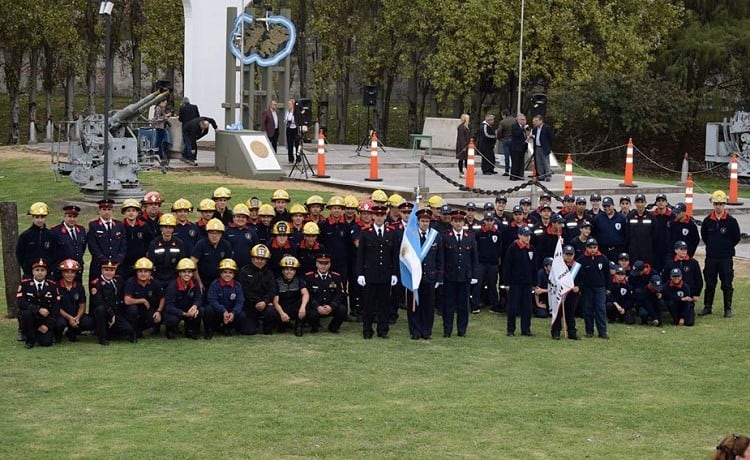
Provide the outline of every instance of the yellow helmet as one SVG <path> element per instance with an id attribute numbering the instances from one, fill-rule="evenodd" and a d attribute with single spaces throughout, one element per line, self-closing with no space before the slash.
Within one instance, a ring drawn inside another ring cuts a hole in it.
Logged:
<path id="1" fill-rule="evenodd" d="M 159 225 L 162 226 L 176 226 L 177 222 L 176 218 L 173 214 L 169 213 L 165 213 L 160 216 L 159 221 Z"/>
<path id="2" fill-rule="evenodd" d="M 128 208 L 134 208 L 138 210 L 141 210 L 141 204 L 137 201 L 139 200 L 131 199 L 127 199 L 122 202 L 121 209 L 122 213 L 123 212 Z"/>
<path id="3" fill-rule="evenodd" d="M 316 223 L 312 222 L 308 222 L 304 224 L 303 229 L 303 235 L 319 235 L 320 233 L 319 227 Z"/>
<path id="4" fill-rule="evenodd" d="M 193 209 L 192 203 L 186 199 L 182 198 L 180 198 L 174 202 L 171 208 L 172 212 L 175 212 L 179 210 L 186 210 L 190 213 Z"/>
<path id="5" fill-rule="evenodd" d="M 714 203 L 726 203 L 727 201 L 727 196 L 725 192 L 721 190 L 715 190 L 711 195 L 711 202 Z"/>
<path id="6" fill-rule="evenodd" d="M 153 262 L 149 259 L 145 257 L 140 257 L 135 263 L 133 267 L 136 270 L 153 270 L 154 266 Z"/>
<path id="7" fill-rule="evenodd" d="M 201 200 L 198 207 L 198 211 L 202 212 L 205 211 L 214 211 L 216 210 L 216 206 L 215 202 L 211 199 L 206 198 L 206 199 Z"/>
<path id="8" fill-rule="evenodd" d="M 43 202 L 35 202 L 30 206 L 28 214 L 34 216 L 46 216 L 49 214 L 49 210 L 47 204 Z"/>
<path id="9" fill-rule="evenodd" d="M 228 258 L 226 258 L 221 260 L 218 266 L 219 271 L 220 270 L 230 270 L 237 271 L 238 267 L 237 268 L 237 264 L 234 259 Z"/>
<path id="10" fill-rule="evenodd" d="M 342 207 L 344 206 L 344 200 L 345 199 L 340 196 L 334 195 L 335 196 L 331 196 L 327 204 L 327 207 L 339 206 Z"/>
<path id="11" fill-rule="evenodd" d="M 298 214 L 308 214 L 308 212 L 305 206 L 301 204 L 295 204 L 290 207 L 289 212 L 291 215 Z"/>
<path id="12" fill-rule="evenodd" d="M 277 221 L 273 226 L 272 230 L 272 234 L 277 235 L 287 235 L 291 234 L 291 229 L 289 225 L 286 221 Z"/>
<path id="13" fill-rule="evenodd" d="M 235 215 L 239 215 L 250 216 L 250 211 L 248 207 L 244 204 L 243 203 L 239 203 L 233 207 L 233 214 Z"/>
<path id="14" fill-rule="evenodd" d="M 142 201 L 143 204 L 161 204 L 163 201 L 160 196 L 159 192 L 153 191 L 146 193 Z"/>
<path id="15" fill-rule="evenodd" d="M 190 258 L 181 258 L 176 267 L 176 270 L 179 271 L 188 270 L 192 271 L 196 270 L 196 265 L 194 261 Z"/>
<path id="16" fill-rule="evenodd" d="M 231 199 L 231 190 L 225 187 L 218 187 L 213 193 L 213 197 L 212 197 L 215 201 L 215 199 L 220 198 Z"/>
<path id="17" fill-rule="evenodd" d="M 282 189 L 277 189 L 279 190 L 274 191 L 271 198 L 272 201 L 279 200 L 291 201 L 289 195 L 286 190 Z"/>
<path id="18" fill-rule="evenodd" d="M 434 208 L 439 208 L 443 206 L 443 198 L 437 195 L 432 195 L 427 201 L 429 207 Z"/>
<path id="19" fill-rule="evenodd" d="M 225 231 L 225 227 L 222 221 L 216 218 L 212 218 L 207 222 L 206 227 L 206 231 L 218 231 L 223 232 Z"/>
<path id="20" fill-rule="evenodd" d="M 311 195 L 306 201 L 305 203 L 308 207 L 313 204 L 317 204 L 322 206 L 326 205 L 324 200 L 321 196 L 317 195 Z"/>
<path id="21" fill-rule="evenodd" d="M 250 253 L 251 257 L 256 257 L 266 259 L 270 259 L 271 255 L 269 248 L 263 244 L 257 244 L 251 249 Z"/>
<path id="22" fill-rule="evenodd" d="M 388 201 L 388 205 L 392 207 L 397 207 L 406 201 L 400 194 L 394 193 L 389 197 Z"/>
<path id="23" fill-rule="evenodd" d="M 283 268 L 299 268 L 300 264 L 297 258 L 291 255 L 284 255 L 280 261 L 279 265 Z"/>
<path id="24" fill-rule="evenodd" d="M 258 215 L 261 216 L 269 216 L 274 217 L 275 215 L 275 211 L 272 205 L 268 204 L 261 204 L 258 211 Z"/>
<path id="25" fill-rule="evenodd" d="M 389 200 L 387 194 L 382 190 L 378 189 L 374 191 L 373 191 L 370 197 L 372 201 L 379 203 L 385 203 Z"/>
<path id="26" fill-rule="evenodd" d="M 260 200 L 256 197 L 252 197 L 246 201 L 246 206 L 247 206 L 249 210 L 258 209 L 261 205 L 262 204 Z"/>
<path id="27" fill-rule="evenodd" d="M 348 195 L 344 197 L 344 207 L 346 208 L 350 208 L 357 209 L 359 206 L 359 200 L 354 196 L 352 195 Z"/>

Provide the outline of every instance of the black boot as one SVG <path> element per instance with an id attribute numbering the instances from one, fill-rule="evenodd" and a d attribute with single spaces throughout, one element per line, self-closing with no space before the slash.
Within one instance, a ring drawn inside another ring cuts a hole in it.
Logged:
<path id="1" fill-rule="evenodd" d="M 733 292 L 733 288 L 723 289 L 724 315 L 725 318 L 732 318 L 732 308 Z"/>
<path id="2" fill-rule="evenodd" d="M 700 313 L 699 312 L 699 316 L 704 316 L 711 315 L 712 313 L 712 307 L 706 306 L 704 306 L 704 307 Z"/>

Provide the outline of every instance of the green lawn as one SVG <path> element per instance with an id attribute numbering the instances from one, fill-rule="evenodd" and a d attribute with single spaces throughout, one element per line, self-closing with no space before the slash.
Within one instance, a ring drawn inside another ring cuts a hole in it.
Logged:
<path id="1" fill-rule="evenodd" d="M 403 312 L 389 339 L 362 340 L 359 323 L 345 323 L 341 334 L 216 337 L 211 342 L 146 337 L 136 345 L 116 340 L 111 347 L 100 347 L 91 336 L 78 343 L 28 350 L 15 340 L 16 320 L 0 319 L 0 361 L 4 363 L 0 372 L 0 458 L 284 458 L 307 457 L 344 458 L 562 458 L 569 459 L 706 458 L 723 435 L 734 432 L 747 434 L 750 409 L 743 398 L 750 372 L 747 332 L 750 322 L 745 300 L 750 294 L 750 284 L 742 271 L 738 270 L 735 317 L 729 320 L 714 315 L 689 328 L 612 325 L 611 340 L 552 341 L 546 320 L 533 320 L 534 337 L 505 338 L 505 317 L 483 313 L 470 317 L 469 338 L 442 339 L 438 317 L 433 341 L 409 341 Z M 21 227 L 29 225 L 24 213 L 31 202 L 47 196 L 54 206 L 79 195 L 66 178 L 58 182 L 42 162 L 4 159 L 0 150 L 0 201 L 18 198 Z M 206 175 L 144 174 L 145 187 L 161 190 L 171 201 L 187 189 L 194 203 L 222 182 L 220 177 Z M 254 190 L 239 184 L 230 186 L 237 197 L 268 196 L 272 190 Z M 310 192 L 292 192 L 293 199 L 300 199 Z M 3 297 L 0 312 L 8 308 Z"/>

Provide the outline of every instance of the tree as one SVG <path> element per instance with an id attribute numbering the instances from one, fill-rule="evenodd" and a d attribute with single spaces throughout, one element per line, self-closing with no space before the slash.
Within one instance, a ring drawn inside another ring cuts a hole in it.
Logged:
<path id="1" fill-rule="evenodd" d="M 143 54 L 143 61 L 153 74 L 157 75 L 163 72 L 167 80 L 174 82 L 176 69 L 182 69 L 184 61 L 184 16 L 182 12 L 182 0 L 144 0 L 145 22 L 140 26 L 144 29 L 141 46 Z"/>

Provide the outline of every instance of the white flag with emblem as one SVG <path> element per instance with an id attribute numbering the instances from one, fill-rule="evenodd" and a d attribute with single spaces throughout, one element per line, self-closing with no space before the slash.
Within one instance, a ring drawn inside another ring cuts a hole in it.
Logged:
<path id="1" fill-rule="evenodd" d="M 556 246 L 551 269 L 548 278 L 548 304 L 552 315 L 551 322 L 556 320 L 561 305 L 564 301 L 567 294 L 574 286 L 574 282 L 575 274 L 578 270 L 580 264 L 574 263 L 573 267 L 568 267 L 563 258 L 562 238 L 560 237 Z"/>

